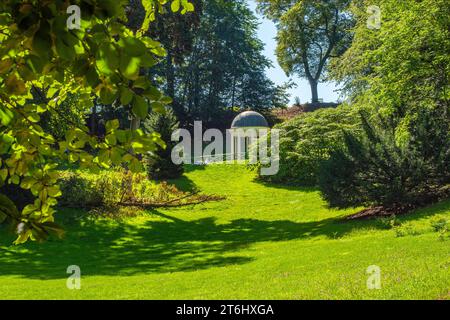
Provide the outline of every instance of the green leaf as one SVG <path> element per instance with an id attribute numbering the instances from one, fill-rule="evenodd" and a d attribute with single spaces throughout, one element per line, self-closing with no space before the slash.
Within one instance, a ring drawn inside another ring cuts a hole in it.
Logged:
<path id="1" fill-rule="evenodd" d="M 136 38 L 132 37 L 128 37 L 126 38 L 122 38 L 118 43 L 121 48 L 123 48 L 126 54 L 133 57 L 138 57 L 144 55 L 147 49 L 144 43 L 140 40 Z"/>
<path id="2" fill-rule="evenodd" d="M 48 187 L 47 190 L 48 194 L 50 197 L 54 197 L 54 198 L 58 197 L 62 195 L 62 193 L 58 186 L 50 186 L 52 187 Z"/>
<path id="3" fill-rule="evenodd" d="M 2 214 L 12 218 L 17 218 L 21 215 L 20 214 L 15 204 L 6 196 L 2 194 L 0 194 L 0 211 Z"/>
<path id="4" fill-rule="evenodd" d="M 8 126 L 11 121 L 12 120 L 14 115 L 13 115 L 12 111 L 6 108 L 4 108 L 1 104 L 0 107 L 0 116 L 1 124 L 5 126 Z"/>
<path id="5" fill-rule="evenodd" d="M 133 102 L 132 110 L 134 114 L 138 117 L 142 119 L 144 119 L 147 117 L 148 113 L 148 109 L 149 107 L 147 101 L 142 97 L 138 95 L 135 95 Z"/>
<path id="6" fill-rule="evenodd" d="M 129 166 L 130 171 L 133 172 L 137 173 L 142 171 L 143 169 L 142 163 L 137 159 L 135 158 L 133 158 Z"/>
<path id="7" fill-rule="evenodd" d="M 118 95 L 118 92 L 112 88 L 110 87 L 103 87 L 100 92 L 100 95 L 101 103 L 105 105 L 109 105 L 113 103 L 116 99 Z"/>
<path id="8" fill-rule="evenodd" d="M 109 168 L 110 159 L 108 150 L 100 150 L 100 151 L 97 158 L 98 160 L 99 165 L 100 165 L 106 168 Z"/>
<path id="9" fill-rule="evenodd" d="M 8 169 L 4 168 L 5 169 L 1 169 L 0 172 L 0 180 L 3 182 L 5 182 L 8 176 Z"/>
<path id="10" fill-rule="evenodd" d="M 32 53 L 42 58 L 48 58 L 50 50 L 52 46 L 52 41 L 49 33 L 45 29 L 47 28 L 41 28 L 35 35 L 33 38 L 32 43 L 32 49 L 33 49 Z"/>
<path id="11" fill-rule="evenodd" d="M 125 106 L 130 104 L 132 100 L 134 95 L 133 91 L 126 87 L 122 87 L 120 91 L 120 100 L 122 105 Z"/>
<path id="12" fill-rule="evenodd" d="M 154 102 L 151 104 L 152 110 L 153 111 L 159 113 L 164 113 L 165 111 L 165 105 L 163 103 L 156 101 L 158 102 Z"/>
<path id="13" fill-rule="evenodd" d="M 25 58 L 26 63 L 30 68 L 31 70 L 37 74 L 40 74 L 43 70 L 46 63 L 45 59 L 39 57 L 35 55 L 30 55 Z"/>
<path id="14" fill-rule="evenodd" d="M 119 149 L 115 148 L 112 148 L 110 154 L 110 158 L 114 165 L 120 165 L 122 161 L 122 155 Z"/>
<path id="15" fill-rule="evenodd" d="M 20 177 L 17 175 L 13 175 L 10 179 L 11 183 L 17 185 L 20 183 Z"/>
<path id="16" fill-rule="evenodd" d="M 0 74 L 3 74 L 7 72 L 13 64 L 13 61 L 11 59 L 7 58 L 8 59 L 1 60 L 0 63 Z"/>
<path id="17" fill-rule="evenodd" d="M 106 130 L 107 133 L 111 133 L 114 130 L 118 129 L 120 125 L 118 118 L 113 120 L 107 121 L 105 126 Z"/>
<path id="18" fill-rule="evenodd" d="M 74 59 L 76 55 L 76 54 L 73 47 L 67 46 L 60 37 L 57 37 L 56 40 L 56 50 L 58 54 L 63 60 L 67 60 L 70 61 Z"/>
<path id="19" fill-rule="evenodd" d="M 163 96 L 165 97 L 162 97 L 159 101 L 162 103 L 167 105 L 172 103 L 173 101 L 173 99 L 167 96 Z"/>
<path id="20" fill-rule="evenodd" d="M 118 69 L 119 65 L 119 58 L 118 53 L 114 45 L 110 43 L 104 43 L 100 45 L 97 55 L 96 65 L 99 71 L 107 75 L 111 74 Z"/>
<path id="21" fill-rule="evenodd" d="M 6 80 L 5 79 L 6 90 L 8 94 L 13 95 L 23 95 L 27 92 L 26 88 L 25 83 L 22 79 L 20 79 L 14 74 L 10 74 Z"/>
<path id="22" fill-rule="evenodd" d="M 31 177 L 26 177 L 22 180 L 21 184 L 21 188 L 26 189 L 26 190 L 31 189 L 32 186 L 37 182 L 35 178 Z"/>
<path id="23" fill-rule="evenodd" d="M 192 3 L 188 2 L 185 6 L 185 9 L 189 12 L 193 12 L 195 9 L 194 5 Z"/>
<path id="24" fill-rule="evenodd" d="M 28 241 L 28 240 L 32 235 L 32 234 L 31 230 L 27 230 L 23 232 L 22 232 L 14 242 L 15 245 L 23 244 L 24 243 Z"/>
<path id="25" fill-rule="evenodd" d="M 95 68 L 91 67 L 93 68 L 89 68 L 86 74 L 86 79 L 89 85 L 93 88 L 98 87 L 96 86 L 100 83 L 100 79 L 97 72 Z"/>
<path id="26" fill-rule="evenodd" d="M 42 228 L 44 228 L 47 232 L 55 234 L 58 238 L 62 238 L 64 235 L 64 230 L 62 227 L 55 223 L 50 221 L 48 221 L 41 224 Z"/>
<path id="27" fill-rule="evenodd" d="M 160 100 L 160 99 L 162 95 L 160 91 L 155 87 L 153 86 L 149 86 L 143 93 L 143 95 L 147 98 L 151 100 L 156 101 Z"/>
<path id="28" fill-rule="evenodd" d="M 126 143 L 130 141 L 132 133 L 128 130 L 117 130 L 115 133 L 117 140 L 121 143 Z"/>
<path id="29" fill-rule="evenodd" d="M 35 205 L 34 204 L 30 204 L 26 206 L 25 206 L 22 211 L 22 215 L 27 216 L 33 213 L 37 209 Z"/>
<path id="30" fill-rule="evenodd" d="M 141 66 L 149 68 L 154 66 L 159 62 L 150 54 L 146 54 L 141 57 Z"/>
<path id="31" fill-rule="evenodd" d="M 123 55 L 122 54 L 120 61 L 120 71 L 125 78 L 132 80 L 136 80 L 139 76 L 140 65 L 141 59 L 138 57 L 131 57 Z"/>
<path id="32" fill-rule="evenodd" d="M 69 154 L 69 160 L 72 164 L 73 163 L 77 162 L 79 158 L 78 154 L 72 152 L 72 153 Z"/>
<path id="33" fill-rule="evenodd" d="M 40 120 L 40 116 L 36 113 L 31 113 L 33 114 L 29 114 L 27 118 L 30 121 L 34 123 L 38 123 Z"/>
<path id="34" fill-rule="evenodd" d="M 171 4 L 171 8 L 172 12 L 178 12 L 180 9 L 180 0 L 173 0 Z"/>
<path id="35" fill-rule="evenodd" d="M 31 187 L 31 191 L 34 196 L 37 196 L 41 190 L 42 190 L 43 186 L 40 182 L 36 183 Z"/>
<path id="36" fill-rule="evenodd" d="M 113 146 L 117 144 L 117 140 L 115 135 L 114 134 L 110 134 L 105 137 L 105 141 L 109 144 L 107 145 Z"/>

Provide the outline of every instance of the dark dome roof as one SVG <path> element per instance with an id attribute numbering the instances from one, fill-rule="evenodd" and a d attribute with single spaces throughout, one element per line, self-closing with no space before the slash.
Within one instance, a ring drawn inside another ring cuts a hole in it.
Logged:
<path id="1" fill-rule="evenodd" d="M 232 123 L 231 128 L 235 128 L 256 127 L 269 127 L 269 126 L 265 118 L 260 113 L 252 111 L 246 111 L 236 116 Z"/>

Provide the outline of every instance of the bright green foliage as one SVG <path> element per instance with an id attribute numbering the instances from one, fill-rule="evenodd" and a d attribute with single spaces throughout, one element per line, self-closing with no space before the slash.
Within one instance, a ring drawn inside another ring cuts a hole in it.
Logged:
<path id="1" fill-rule="evenodd" d="M 336 152 L 324 168 L 321 188 L 332 205 L 341 207 L 364 204 L 379 204 L 389 206 L 418 206 L 426 204 L 446 195 L 450 181 L 450 129 L 450 78 L 450 2 L 443 0 L 406 1 L 380 0 L 355 3 L 352 9 L 357 20 L 353 45 L 343 56 L 335 61 L 332 69 L 334 78 L 342 82 L 356 106 L 362 105 L 371 109 L 376 116 L 365 121 L 366 138 L 361 141 L 348 134 L 347 140 L 347 150 Z M 381 29 L 371 30 L 367 28 L 368 15 L 366 11 L 369 4 L 379 6 L 382 14 Z"/>
<path id="2" fill-rule="evenodd" d="M 440 116 L 442 108 L 431 113 L 425 109 L 411 123 L 409 140 L 405 144 L 397 145 L 394 138 L 394 130 L 389 130 L 389 125 L 385 122 L 385 129 L 378 129 L 367 121 L 367 117 L 362 113 L 362 121 L 365 132 L 364 138 L 356 138 L 354 133 L 347 132 L 345 136 L 345 148 L 341 148 L 332 153 L 331 157 L 323 165 L 320 171 L 320 187 L 326 200 L 334 207 L 344 208 L 348 207 L 380 205 L 390 208 L 408 209 L 427 205 L 449 196 L 450 170 L 450 123 Z"/>
<path id="3" fill-rule="evenodd" d="M 331 152 L 335 149 L 344 145 L 344 130 L 355 132 L 360 131 L 358 118 L 356 110 L 347 106 L 343 106 L 335 109 L 323 109 L 309 113 L 305 113 L 276 127 L 277 129 L 281 129 L 280 138 L 280 170 L 276 175 L 260 177 L 266 180 L 279 183 L 284 183 L 306 185 L 316 185 L 318 181 L 318 173 L 321 162 L 329 158 Z"/>
<path id="4" fill-rule="evenodd" d="M 151 203 L 162 203 L 184 195 L 183 193 L 166 183 L 157 183 L 148 179 L 144 172 L 134 173 L 122 169 L 120 170 L 103 170 L 98 173 L 94 173 L 83 170 L 78 170 L 73 172 L 65 171 L 60 173 L 60 183 L 62 195 L 58 203 L 66 208 L 80 208 L 89 209 L 102 207 L 111 215 L 115 208 L 128 204 L 145 205 Z"/>
<path id="5" fill-rule="evenodd" d="M 328 1 L 306 0 L 257 0 L 260 9 L 265 15 L 276 23 L 278 31 L 277 40 L 277 55 L 279 63 L 287 74 L 297 74 L 310 82 L 313 103 L 318 102 L 318 84 L 324 77 L 331 57 L 341 56 L 351 43 L 352 35 L 349 31 L 353 24 L 353 19 L 348 10 L 351 0 L 334 0 Z"/>
<path id="6" fill-rule="evenodd" d="M 141 31 L 146 32 L 149 28 L 151 22 L 155 20 L 157 12 L 163 12 L 163 6 L 167 3 L 171 3 L 171 8 L 172 12 L 179 12 L 181 8 L 181 13 L 184 14 L 187 12 L 191 12 L 195 9 L 193 4 L 188 0 L 141 0 L 143 6 L 146 12 L 145 19 L 141 28 Z"/>
<path id="7" fill-rule="evenodd" d="M 165 103 L 166 99 L 145 77 L 140 76 L 140 69 L 154 66 L 160 58 L 165 55 L 165 51 L 159 43 L 139 34 L 135 34 L 125 26 L 127 0 L 92 1 L 81 0 L 71 3 L 81 7 L 81 29 L 68 30 L 66 22 L 69 16 L 66 12 L 69 4 L 65 1 L 32 1 L 7 0 L 0 3 L 0 107 L 1 125 L 0 130 L 1 180 L 6 183 L 13 183 L 30 190 L 36 198 L 35 202 L 26 206 L 20 215 L 11 215 L 9 210 L 1 211 L 8 216 L 19 234 L 16 244 L 31 239 L 45 239 L 50 231 L 54 231 L 53 220 L 54 207 L 60 194 L 55 169 L 61 160 L 77 163 L 82 167 L 97 166 L 105 168 L 126 162 L 131 170 L 142 169 L 136 154 L 152 151 L 160 141 L 156 132 L 146 136 L 141 130 L 128 131 L 119 129 L 119 122 L 115 120 L 106 123 L 107 135 L 104 141 L 90 135 L 86 126 L 73 125 L 65 134 L 65 139 L 59 140 L 39 126 L 41 115 L 57 113 L 67 97 L 75 95 L 88 111 L 92 107 L 93 98 L 98 97 L 100 103 L 107 105 L 119 99 L 130 104 L 133 116 L 144 118 L 150 109 Z M 143 0 L 148 16 L 144 24 L 150 22 L 154 10 L 158 10 L 166 0 Z M 32 88 L 45 92 L 48 103 L 34 103 Z M 188 11 L 193 9 L 186 0 L 173 0 L 173 9 Z M 85 151 L 85 146 L 95 151 L 94 155 Z"/>
<path id="8" fill-rule="evenodd" d="M 438 105 L 449 105 L 450 92 L 449 88 L 450 60 L 450 3 L 446 0 L 402 1 L 389 0 L 365 1 L 355 1 L 351 9 L 357 22 L 354 32 L 354 40 L 348 51 L 340 58 L 334 60 L 331 75 L 333 79 L 339 81 L 344 87 L 355 103 L 372 107 L 385 116 L 392 116 L 394 121 L 402 120 L 398 130 L 408 126 L 408 122 L 412 119 L 410 115 L 423 108 L 433 108 Z M 371 30 L 367 26 L 367 20 L 371 17 L 367 12 L 368 5 L 379 5 L 381 12 L 381 29 Z M 397 138 L 401 140 L 400 135 L 405 133 L 400 133 Z"/>

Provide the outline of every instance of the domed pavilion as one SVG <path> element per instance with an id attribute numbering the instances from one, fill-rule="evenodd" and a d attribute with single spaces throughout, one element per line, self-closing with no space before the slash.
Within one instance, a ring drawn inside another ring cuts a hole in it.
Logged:
<path id="1" fill-rule="evenodd" d="M 245 111 L 236 116 L 232 123 L 229 131 L 231 135 L 231 149 L 233 153 L 233 158 L 237 157 L 238 160 L 242 160 L 246 159 L 251 145 L 259 138 L 262 132 L 267 133 L 269 129 L 269 125 L 264 116 L 257 112 L 253 111 Z"/>

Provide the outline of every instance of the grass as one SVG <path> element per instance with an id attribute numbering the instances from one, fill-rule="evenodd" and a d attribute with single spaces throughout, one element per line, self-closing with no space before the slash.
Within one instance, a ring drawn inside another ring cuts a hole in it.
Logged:
<path id="1" fill-rule="evenodd" d="M 133 218 L 117 221 L 105 219 L 95 219 L 75 210 L 62 210 L 59 216 L 68 233 L 64 240 L 53 239 L 43 244 L 29 243 L 20 247 L 11 246 L 12 236 L 0 230 L 0 299 L 450 299 L 450 239 L 440 240 L 430 223 L 438 216 L 450 218 L 450 200 L 397 219 L 414 232 L 399 233 L 376 220 L 346 222 L 341 218 L 358 210 L 337 211 L 328 209 L 315 189 L 267 185 L 254 181 L 254 174 L 239 166 L 215 165 L 190 169 L 181 180 L 174 181 L 180 188 L 187 189 L 196 187 L 209 194 L 225 195 L 227 200 L 189 207 L 151 211 Z M 80 265 L 82 275 L 81 290 L 69 290 L 66 286 L 66 270 L 69 265 Z M 377 264 L 381 269 L 382 290 L 368 290 L 366 268 Z"/>

